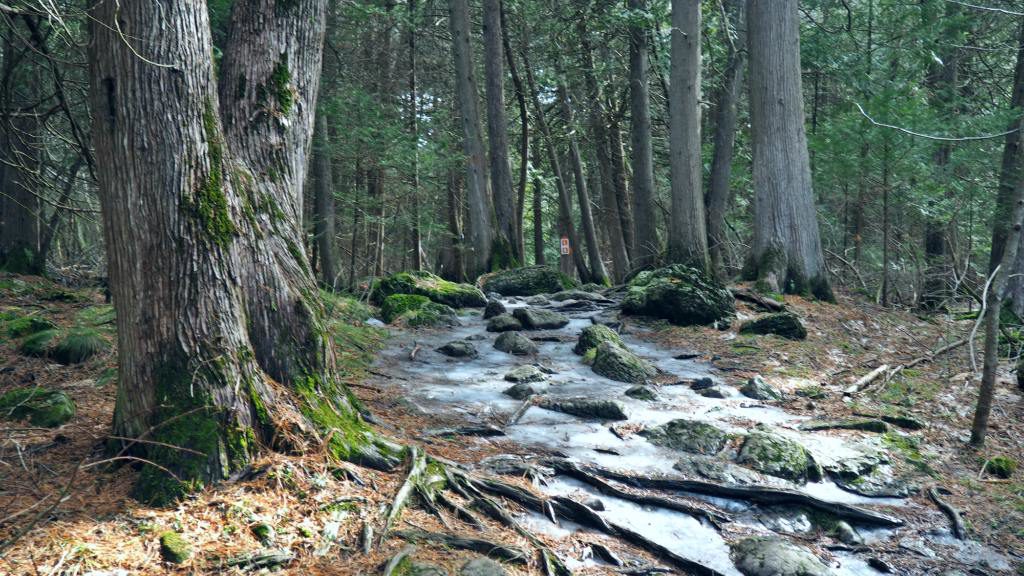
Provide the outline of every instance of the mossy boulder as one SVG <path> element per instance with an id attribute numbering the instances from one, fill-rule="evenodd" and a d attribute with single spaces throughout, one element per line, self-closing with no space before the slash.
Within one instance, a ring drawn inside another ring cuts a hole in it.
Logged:
<path id="1" fill-rule="evenodd" d="M 495 341 L 494 348 L 500 351 L 515 355 L 529 355 L 538 353 L 538 347 L 534 342 L 517 332 L 503 332 Z"/>
<path id="2" fill-rule="evenodd" d="M 1011 458 L 1003 456 L 997 456 L 990 459 L 987 464 L 986 470 L 993 475 L 999 478 L 1008 479 L 1012 477 L 1016 470 L 1018 465 L 1016 461 Z"/>
<path id="3" fill-rule="evenodd" d="M 47 330 L 56 329 L 56 325 L 52 322 L 39 316 L 30 315 L 28 316 L 18 316 L 8 321 L 4 322 L 4 328 L 8 336 L 12 338 L 18 338 Z"/>
<path id="4" fill-rule="evenodd" d="M 531 296 L 541 294 L 557 293 L 575 287 L 576 282 L 556 269 L 548 266 L 533 266 L 495 272 L 481 276 L 478 283 L 485 292 L 495 292 L 505 296 Z"/>
<path id="5" fill-rule="evenodd" d="M 833 572 L 809 550 L 776 536 L 758 536 L 744 539 L 732 545 L 731 557 L 738 570 L 746 576 L 832 576 Z"/>
<path id="6" fill-rule="evenodd" d="M 507 312 L 506 308 L 502 302 L 496 299 L 489 299 L 483 313 L 483 319 L 489 319 L 505 313 Z"/>
<path id="7" fill-rule="evenodd" d="M 490 332 L 499 332 L 516 331 L 524 329 L 522 323 L 511 314 L 505 313 L 492 317 L 487 324 L 486 330 Z"/>
<path id="8" fill-rule="evenodd" d="M 629 351 L 625 347 L 610 341 L 601 342 L 596 348 L 592 368 L 596 373 L 612 380 L 634 384 L 643 382 L 657 374 L 657 370 L 650 363 Z"/>
<path id="9" fill-rule="evenodd" d="M 538 368 L 532 365 L 524 365 L 515 368 L 504 375 L 504 380 L 515 383 L 530 383 L 542 381 L 546 379 L 546 375 Z"/>
<path id="10" fill-rule="evenodd" d="M 627 293 L 621 307 L 624 313 L 652 316 L 663 318 L 676 325 L 706 325 L 714 323 L 728 323 L 734 314 L 734 299 L 730 292 L 707 275 L 695 269 L 682 265 L 673 265 L 668 267 L 639 273 L 627 286 Z"/>
<path id="11" fill-rule="evenodd" d="M 561 302 L 570 300 L 608 303 L 612 302 L 608 298 L 601 294 L 593 292 L 577 289 L 571 289 L 558 292 L 550 296 L 550 300 L 557 302 Z"/>
<path id="12" fill-rule="evenodd" d="M 653 444 L 676 450 L 694 454 L 709 455 L 717 454 L 724 449 L 729 439 L 729 435 L 720 429 L 708 423 L 694 420 L 676 419 L 659 426 L 646 430 L 641 433 Z"/>
<path id="13" fill-rule="evenodd" d="M 449 306 L 437 303 L 422 295 L 410 294 L 393 294 L 385 298 L 381 306 L 381 316 L 388 323 L 401 323 L 410 327 L 433 327 L 458 325 L 457 313 Z"/>
<path id="14" fill-rule="evenodd" d="M 573 352 L 580 355 L 586 354 L 587 351 L 596 347 L 603 342 L 609 341 L 619 345 L 624 346 L 619 334 L 607 326 L 599 324 L 595 324 L 584 328 L 581 332 Z"/>
<path id="15" fill-rule="evenodd" d="M 504 390 L 503 393 L 512 398 L 518 400 L 524 400 L 539 393 L 536 389 L 528 383 L 520 382 Z"/>
<path id="16" fill-rule="evenodd" d="M 760 376 L 754 376 L 748 380 L 746 384 L 740 388 L 740 393 L 749 398 L 758 400 L 775 401 L 779 401 L 784 399 L 783 394 L 777 389 L 769 384 Z"/>
<path id="17" fill-rule="evenodd" d="M 755 430 L 746 437 L 736 461 L 763 473 L 799 483 L 804 483 L 809 479 L 815 480 L 821 478 L 821 472 L 806 449 L 794 441 L 763 430 Z"/>
<path id="18" fill-rule="evenodd" d="M 457 283 L 445 280 L 431 273 L 423 271 L 410 271 L 397 273 L 381 279 L 374 283 L 371 294 L 371 300 L 380 306 L 387 297 L 396 294 L 410 294 L 424 296 L 437 303 L 456 308 L 469 307 L 484 307 L 488 302 L 482 291 L 471 285 Z"/>
<path id="19" fill-rule="evenodd" d="M 818 431 L 834 429 L 842 429 L 881 433 L 889 432 L 889 425 L 882 420 L 871 418 L 858 418 L 845 418 L 830 420 L 813 421 L 802 423 L 799 428 L 805 431 Z"/>
<path id="20" fill-rule="evenodd" d="M 69 421 L 76 414 L 76 406 L 73 400 L 64 392 L 47 390 L 39 387 L 26 387 L 12 390 L 0 396 L 0 417 L 17 420 L 27 419 L 32 425 L 42 427 L 58 427 Z"/>
<path id="21" fill-rule="evenodd" d="M 110 350 L 110 344 L 105 336 L 99 331 L 93 328 L 78 327 L 72 329 L 56 342 L 49 351 L 49 357 L 62 364 L 68 365 L 82 363 L 97 355 Z"/>
<path id="22" fill-rule="evenodd" d="M 643 385 L 635 385 L 626 390 L 624 394 L 629 397 L 638 400 L 650 402 L 658 400 L 658 396 L 650 387 Z"/>
<path id="23" fill-rule="evenodd" d="M 557 312 L 529 307 L 527 308 L 518 308 L 513 311 L 513 317 L 519 321 L 525 329 L 534 330 L 538 330 L 557 329 L 565 326 L 569 323 L 569 319 L 565 316 Z"/>
<path id="24" fill-rule="evenodd" d="M 160 534 L 160 553 L 162 558 L 166 561 L 175 564 L 183 564 L 192 556 L 192 547 L 181 535 L 176 532 L 168 530 Z"/>
<path id="25" fill-rule="evenodd" d="M 796 340 L 806 339 L 807 331 L 799 317 L 789 312 L 784 312 L 765 315 L 745 323 L 741 326 L 739 332 L 743 334 L 751 334 L 764 335 L 773 334 L 787 339 Z"/>
<path id="26" fill-rule="evenodd" d="M 438 352 L 447 356 L 455 358 L 475 358 L 479 355 L 473 344 L 464 340 L 456 340 L 447 343 L 437 349 Z"/>

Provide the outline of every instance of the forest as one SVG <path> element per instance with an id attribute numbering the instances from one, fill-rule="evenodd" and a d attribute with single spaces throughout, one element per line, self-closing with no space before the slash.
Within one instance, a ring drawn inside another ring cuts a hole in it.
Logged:
<path id="1" fill-rule="evenodd" d="M 1024 0 L 0 0 L 0 575 L 266 574 L 420 576 L 566 576 L 572 575 L 825 576 L 1024 574 L 1024 185 Z"/>

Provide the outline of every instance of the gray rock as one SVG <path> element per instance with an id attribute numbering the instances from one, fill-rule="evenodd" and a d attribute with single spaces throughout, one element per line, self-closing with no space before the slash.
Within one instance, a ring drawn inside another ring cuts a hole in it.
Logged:
<path id="1" fill-rule="evenodd" d="M 695 391 L 698 391 L 714 387 L 716 385 L 714 381 L 709 377 L 702 377 L 697 379 L 690 384 L 690 388 Z"/>
<path id="2" fill-rule="evenodd" d="M 729 437 L 724 431 L 708 423 L 694 420 L 676 419 L 664 424 L 641 432 L 652 444 L 694 454 L 713 455 L 724 449 Z"/>
<path id="3" fill-rule="evenodd" d="M 447 356 L 455 358 L 474 358 L 478 356 L 476 348 L 469 342 L 465 340 L 456 340 L 448 343 L 438 348 L 437 351 Z"/>
<path id="4" fill-rule="evenodd" d="M 714 386 L 707 388 L 698 389 L 696 393 L 704 397 L 718 399 L 724 399 L 730 397 L 730 394 L 723 388 L 719 386 Z"/>
<path id="5" fill-rule="evenodd" d="M 522 324 L 525 329 L 534 330 L 544 330 L 561 328 L 565 326 L 569 323 L 569 319 L 565 316 L 557 312 L 533 308 L 518 308 L 513 311 L 513 316 Z"/>
<path id="6" fill-rule="evenodd" d="M 486 293 L 486 298 L 489 300 L 499 300 L 503 297 L 502 296 L 501 294 L 497 292 L 492 291 Z"/>
<path id="7" fill-rule="evenodd" d="M 746 384 L 740 388 L 740 393 L 750 398 L 758 400 L 773 400 L 780 401 L 784 399 L 783 394 L 778 390 L 764 381 L 762 377 L 758 375 L 748 380 Z"/>
<path id="8" fill-rule="evenodd" d="M 664 318 L 676 325 L 689 325 L 728 324 L 734 313 L 734 297 L 725 287 L 709 276 L 695 269 L 682 265 L 674 265 L 660 269 L 640 272 L 629 283 L 626 296 L 622 303 L 622 311 L 628 314 L 640 314 Z"/>
<path id="9" fill-rule="evenodd" d="M 864 544 L 864 540 L 854 528 L 848 523 L 844 521 L 838 521 L 835 526 L 835 534 L 837 539 L 843 543 L 852 546 L 859 546 Z"/>
<path id="10" fill-rule="evenodd" d="M 459 576 L 508 576 L 507 572 L 500 563 L 483 557 L 477 557 L 466 562 L 459 570 Z"/>
<path id="11" fill-rule="evenodd" d="M 881 468 L 877 468 L 861 475 L 844 477 L 835 475 L 835 483 L 843 489 L 866 497 L 880 497 L 903 498 L 908 497 L 918 489 L 905 479 L 895 476 Z"/>
<path id="12" fill-rule="evenodd" d="M 833 572 L 825 565 L 809 550 L 778 537 L 768 536 L 745 538 L 732 545 L 731 556 L 738 570 L 746 576 L 832 576 Z"/>
<path id="13" fill-rule="evenodd" d="M 535 295 L 525 299 L 525 303 L 531 306 L 540 306 L 548 304 L 550 302 L 548 298 L 542 295 Z"/>
<path id="14" fill-rule="evenodd" d="M 631 383 L 640 383 L 656 375 L 657 371 L 654 366 L 634 354 L 625 348 L 610 341 L 605 341 L 597 346 L 592 368 L 597 374 L 616 381 Z"/>
<path id="15" fill-rule="evenodd" d="M 527 338 L 516 332 L 503 332 L 496 340 L 494 344 L 495 349 L 511 354 L 518 355 L 528 355 L 535 354 L 539 351 L 537 345 Z"/>
<path id="16" fill-rule="evenodd" d="M 554 301 L 559 302 L 570 300 L 599 302 L 606 303 L 612 302 L 604 296 L 598 293 L 576 289 L 561 291 L 551 295 L 550 299 Z"/>
<path id="17" fill-rule="evenodd" d="M 532 266 L 517 269 L 507 270 L 485 275 L 479 279 L 483 290 L 497 292 L 506 296 L 530 296 L 540 294 L 559 292 L 573 287 L 576 283 L 553 267 L 541 266 Z"/>
<path id="18" fill-rule="evenodd" d="M 510 314 L 500 314 L 489 319 L 486 330 L 490 332 L 498 332 L 517 331 L 523 329 L 522 323 Z"/>
<path id="19" fill-rule="evenodd" d="M 414 562 L 409 566 L 408 571 L 402 573 L 406 576 L 449 576 L 447 571 L 435 565 L 427 563 Z"/>
<path id="20" fill-rule="evenodd" d="M 529 383 L 518 383 L 504 390 L 504 394 L 516 400 L 524 400 L 539 393 Z"/>
<path id="21" fill-rule="evenodd" d="M 515 383 L 529 383 L 542 381 L 547 377 L 542 371 L 535 366 L 531 365 L 523 365 L 516 368 L 504 375 L 504 380 Z"/>
<path id="22" fill-rule="evenodd" d="M 748 435 L 739 453 L 737 462 L 750 467 L 760 472 L 799 483 L 803 483 L 810 479 L 820 478 L 820 472 L 807 450 L 798 443 L 778 435 L 757 429 Z"/>
<path id="23" fill-rule="evenodd" d="M 628 415 L 624 406 L 615 400 L 605 400 L 580 397 L 573 398 L 543 398 L 537 405 L 542 408 L 549 410 L 568 414 L 584 418 L 608 420 L 628 420 Z"/>
<path id="24" fill-rule="evenodd" d="M 637 385 L 631 387 L 625 391 L 625 395 L 638 400 L 649 401 L 655 401 L 659 398 L 650 387 L 642 385 Z"/>
<path id="25" fill-rule="evenodd" d="M 765 476 L 741 466 L 713 457 L 698 455 L 689 455 L 675 462 L 673 468 L 690 478 L 703 478 L 724 484 L 743 485 L 766 485 L 781 484 L 782 481 L 769 476 Z"/>
<path id="26" fill-rule="evenodd" d="M 841 429 L 865 431 L 881 433 L 889 432 L 889 425 L 881 420 L 869 418 L 847 418 L 843 419 L 829 420 L 805 422 L 798 427 L 805 431 L 817 431 L 833 429 Z"/>
<path id="27" fill-rule="evenodd" d="M 483 319 L 489 319 L 507 312 L 506 307 L 498 299 L 489 299 L 483 313 Z"/>

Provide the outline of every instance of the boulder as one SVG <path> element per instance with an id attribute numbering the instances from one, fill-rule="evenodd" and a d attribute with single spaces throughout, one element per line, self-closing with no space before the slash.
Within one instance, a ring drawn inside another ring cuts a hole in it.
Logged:
<path id="1" fill-rule="evenodd" d="M 51 428 L 61 426 L 70 420 L 76 414 L 76 404 L 65 392 L 48 390 L 40 387 L 14 388 L 0 397 L 0 418 L 19 420 L 26 419 L 34 426 Z"/>
<path id="2" fill-rule="evenodd" d="M 549 299 L 543 295 L 535 295 L 525 299 L 525 303 L 530 306 L 542 306 L 546 305 L 550 303 Z"/>
<path id="3" fill-rule="evenodd" d="M 780 401 L 784 399 L 783 394 L 777 389 L 764 381 L 761 376 L 755 376 L 748 380 L 744 386 L 740 388 L 740 393 L 747 397 L 758 400 L 769 401 Z"/>
<path id="4" fill-rule="evenodd" d="M 642 385 L 637 385 L 631 387 L 625 391 L 624 395 L 638 400 L 647 401 L 654 401 L 658 400 L 658 396 L 656 394 L 650 387 Z"/>
<path id="5" fill-rule="evenodd" d="M 554 398 L 548 397 L 542 399 L 537 405 L 542 408 L 549 410 L 586 418 L 608 420 L 628 420 L 628 415 L 624 406 L 615 400 L 605 400 L 582 397 L 566 398 Z"/>
<path id="6" fill-rule="evenodd" d="M 459 570 L 459 576 L 508 576 L 507 572 L 502 565 L 495 561 L 484 557 L 477 557 L 466 562 Z"/>
<path id="7" fill-rule="evenodd" d="M 799 483 L 803 483 L 810 479 L 819 479 L 822 475 L 809 453 L 802 445 L 781 436 L 761 430 L 755 430 L 746 437 L 736 461 L 763 473 Z"/>
<path id="8" fill-rule="evenodd" d="M 376 304 L 381 305 L 387 297 L 394 294 L 410 294 L 424 296 L 434 302 L 456 308 L 469 307 L 483 307 L 487 304 L 487 300 L 482 291 L 471 285 L 452 282 L 443 279 L 431 273 L 423 271 L 409 271 L 394 274 L 381 279 L 375 282 L 371 290 L 371 300 Z"/>
<path id="9" fill-rule="evenodd" d="M 738 331 L 742 334 L 756 334 L 763 335 L 772 334 L 792 340 L 802 340 L 807 338 L 807 331 L 799 317 L 790 312 L 783 312 L 765 315 L 743 324 Z"/>
<path id="10" fill-rule="evenodd" d="M 726 389 L 716 385 L 710 387 L 702 388 L 696 390 L 697 394 L 706 398 L 719 399 L 724 399 L 729 397 L 732 395 Z"/>
<path id="11" fill-rule="evenodd" d="M 729 435 L 720 429 L 706 422 L 682 419 L 675 419 L 664 424 L 641 432 L 651 443 L 671 449 L 695 454 L 712 455 L 719 453 L 724 449 L 729 439 Z"/>
<path id="12" fill-rule="evenodd" d="M 629 284 L 626 296 L 622 304 L 622 310 L 626 313 L 659 317 L 678 325 L 706 325 L 714 323 L 728 323 L 734 314 L 734 299 L 729 291 L 705 274 L 685 265 L 673 265 L 668 267 L 639 273 Z"/>
<path id="13" fill-rule="evenodd" d="M 389 323 L 401 323 L 410 327 L 426 327 L 455 326 L 459 325 L 456 313 L 451 307 L 437 303 L 424 296 L 411 294 L 392 294 L 384 299 L 381 305 L 381 314 L 384 320 Z"/>
<path id="14" fill-rule="evenodd" d="M 543 266 L 533 266 L 502 271 L 484 275 L 477 281 L 483 290 L 489 292 L 496 292 L 505 296 L 530 296 L 540 294 L 556 293 L 574 287 L 576 282 L 553 267 Z"/>
<path id="15" fill-rule="evenodd" d="M 624 346 L 619 334 L 612 329 L 604 325 L 595 324 L 585 327 L 581 332 L 576 345 L 573 350 L 576 354 L 583 355 L 589 350 L 596 347 L 603 342 L 609 341 L 619 345 Z"/>
<path id="16" fill-rule="evenodd" d="M 502 302 L 496 299 L 489 299 L 483 313 L 483 319 L 489 319 L 507 312 L 506 308 Z"/>
<path id="17" fill-rule="evenodd" d="M 613 302 L 601 294 L 577 289 L 571 289 L 558 292 L 550 296 L 550 299 L 557 302 L 561 302 L 569 300 L 584 301 L 607 303 Z"/>
<path id="18" fill-rule="evenodd" d="M 891 470 L 883 470 L 889 467 L 879 467 L 860 475 L 848 476 L 833 475 L 836 484 L 844 490 L 867 497 L 873 497 L 906 498 L 919 489 L 906 480 L 892 474 Z"/>
<path id="19" fill-rule="evenodd" d="M 535 354 L 539 351 L 537 345 L 527 338 L 516 332 L 503 332 L 496 340 L 494 344 L 494 348 L 501 351 L 516 355 L 528 355 Z"/>
<path id="20" fill-rule="evenodd" d="M 524 365 L 516 368 L 504 375 L 504 380 L 515 383 L 529 383 L 542 381 L 547 377 L 542 371 L 535 366 L 529 365 Z"/>
<path id="21" fill-rule="evenodd" d="M 889 425 L 881 420 L 870 418 L 845 418 L 841 419 L 817 421 L 813 421 L 802 423 L 799 428 L 805 431 L 817 431 L 833 429 L 840 429 L 864 431 L 871 432 L 884 433 L 889 431 Z"/>
<path id="22" fill-rule="evenodd" d="M 518 383 L 504 390 L 504 394 L 516 400 L 524 400 L 539 393 L 537 391 L 534 387 L 527 383 Z"/>
<path id="23" fill-rule="evenodd" d="M 628 383 L 641 383 L 656 375 L 657 371 L 653 365 L 634 354 L 622 346 L 613 342 L 607 341 L 598 345 L 595 349 L 594 358 L 592 367 L 595 373 L 613 380 Z"/>
<path id="24" fill-rule="evenodd" d="M 731 556 L 738 570 L 746 576 L 832 576 L 833 572 L 809 550 L 776 536 L 758 536 L 744 539 L 732 545 Z"/>
<path id="25" fill-rule="evenodd" d="M 758 473 L 751 470 L 716 457 L 696 454 L 691 454 L 681 458 L 672 467 L 688 478 L 704 478 L 721 484 L 742 485 L 771 485 L 782 481 Z"/>
<path id="26" fill-rule="evenodd" d="M 690 384 L 690 388 L 695 391 L 698 391 L 715 387 L 716 383 L 709 377 L 702 377 L 695 380 Z"/>
<path id="27" fill-rule="evenodd" d="M 489 321 L 486 328 L 488 332 L 501 332 L 522 330 L 523 327 L 520 321 L 518 320 L 510 314 L 505 313 L 492 317 Z"/>
<path id="28" fill-rule="evenodd" d="M 463 340 L 454 340 L 436 349 L 438 352 L 447 356 L 455 358 L 474 358 L 478 356 L 477 350 L 470 342 Z"/>
<path id="29" fill-rule="evenodd" d="M 560 313 L 549 310 L 545 310 L 534 308 L 518 308 L 513 311 L 513 317 L 519 321 L 525 329 L 534 330 L 538 330 L 557 329 L 565 326 L 569 323 L 569 319 Z"/>
<path id="30" fill-rule="evenodd" d="M 844 521 L 839 521 L 835 523 L 834 534 L 839 541 L 850 546 L 861 546 L 864 544 L 864 540 L 854 528 L 848 523 Z"/>

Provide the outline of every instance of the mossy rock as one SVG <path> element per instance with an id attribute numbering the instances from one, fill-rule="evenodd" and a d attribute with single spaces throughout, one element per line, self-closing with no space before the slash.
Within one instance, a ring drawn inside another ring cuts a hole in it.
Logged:
<path id="1" fill-rule="evenodd" d="M 609 420 L 628 420 L 628 414 L 625 408 L 620 402 L 613 400 L 584 397 L 557 398 L 545 397 L 537 402 L 537 406 L 544 409 L 572 415 L 582 418 Z"/>
<path id="2" fill-rule="evenodd" d="M 483 319 L 489 319 L 505 313 L 508 311 L 502 302 L 496 299 L 492 299 L 487 302 L 483 315 Z"/>
<path id="3" fill-rule="evenodd" d="M 676 419 L 656 427 L 646 430 L 641 433 L 653 444 L 676 450 L 694 454 L 709 455 L 716 455 L 724 449 L 729 439 L 729 435 L 720 429 L 708 423 L 694 420 Z"/>
<path id="4" fill-rule="evenodd" d="M 110 348 L 110 344 L 104 335 L 94 328 L 79 327 L 71 330 L 55 343 L 49 351 L 48 355 L 56 361 L 66 365 L 82 363 L 99 354 L 106 352 Z"/>
<path id="5" fill-rule="evenodd" d="M 734 298 L 728 290 L 705 274 L 695 269 L 682 265 L 673 265 L 668 267 L 639 273 L 628 285 L 627 294 L 622 304 L 622 309 L 625 313 L 651 316 L 665 319 L 676 325 L 708 325 L 714 323 L 727 324 L 734 315 Z"/>
<path id="6" fill-rule="evenodd" d="M 634 354 L 619 344 L 606 340 L 597 346 L 592 367 L 595 373 L 615 381 L 630 383 L 634 384 L 643 382 L 657 374 L 657 370 L 650 363 Z"/>
<path id="7" fill-rule="evenodd" d="M 986 470 L 993 475 L 999 478 L 1008 479 L 1012 477 L 1016 470 L 1018 465 L 1016 461 L 1008 457 L 1001 456 L 997 456 L 990 459 L 987 464 Z"/>
<path id="8" fill-rule="evenodd" d="M 732 545 L 731 557 L 737 568 L 745 576 L 832 576 L 833 572 L 809 550 L 776 536 L 758 536 L 744 539 Z"/>
<path id="9" fill-rule="evenodd" d="M 437 303 L 424 296 L 412 294 L 394 294 L 386 297 L 381 305 L 381 314 L 384 320 L 389 323 L 401 323 L 412 328 L 423 327 L 433 327 L 459 325 L 455 310 L 446 305 Z"/>
<path id="10" fill-rule="evenodd" d="M 889 432 L 889 425 L 882 420 L 871 418 L 844 418 L 840 419 L 804 422 L 798 427 L 805 431 L 817 431 L 835 429 L 841 429 L 863 431 L 881 433 Z"/>
<path id="11" fill-rule="evenodd" d="M 494 348 L 500 351 L 515 355 L 529 355 L 538 353 L 538 347 L 534 342 L 517 332 L 511 331 L 509 332 L 503 332 L 495 341 Z"/>
<path id="12" fill-rule="evenodd" d="M 487 324 L 486 330 L 490 332 L 500 332 L 516 331 L 524 329 L 522 323 L 511 314 L 505 313 L 492 317 Z"/>
<path id="13" fill-rule="evenodd" d="M 743 324 L 738 331 L 742 334 L 753 334 L 764 335 L 773 334 L 790 340 L 802 340 L 807 338 L 807 331 L 799 317 L 792 313 L 783 312 L 765 315 Z"/>
<path id="14" fill-rule="evenodd" d="M 410 271 L 397 273 L 381 279 L 374 283 L 371 293 L 371 300 L 381 306 L 387 297 L 396 294 L 408 294 L 424 296 L 434 302 L 455 308 L 470 307 L 484 307 L 488 302 L 482 291 L 471 285 L 451 282 L 425 271 Z"/>
<path id="15" fill-rule="evenodd" d="M 22 341 L 19 347 L 19 352 L 26 356 L 39 357 L 43 357 L 47 356 L 61 333 L 58 329 L 48 329 L 30 335 Z"/>
<path id="16" fill-rule="evenodd" d="M 176 564 L 183 564 L 192 556 L 192 547 L 181 535 L 173 531 L 166 531 L 160 534 L 160 552 L 163 559 L 168 562 Z"/>
<path id="17" fill-rule="evenodd" d="M 798 443 L 778 435 L 757 429 L 748 435 L 740 450 L 737 462 L 763 473 L 799 483 L 803 483 L 810 479 L 820 479 L 820 473 L 808 451 Z"/>
<path id="18" fill-rule="evenodd" d="M 576 345 L 573 350 L 575 354 L 584 355 L 589 350 L 595 348 L 603 342 L 609 341 L 624 347 L 624 345 L 618 333 L 604 325 L 596 324 L 594 325 L 585 327 L 581 332 Z"/>
<path id="19" fill-rule="evenodd" d="M 535 308 L 518 308 L 513 311 L 513 317 L 519 321 L 525 329 L 532 330 L 540 330 L 557 329 L 566 326 L 569 322 L 569 318 L 557 312 Z"/>
<path id="20" fill-rule="evenodd" d="M 0 396 L 0 417 L 18 420 L 27 419 L 32 425 L 42 427 L 59 427 L 73 418 L 76 412 L 76 406 L 73 400 L 65 393 L 61 391 L 52 391 L 37 387 L 26 387 L 12 390 Z"/>
<path id="21" fill-rule="evenodd" d="M 538 368 L 532 365 L 523 365 L 513 369 L 504 375 L 504 380 L 515 383 L 530 383 L 542 381 L 546 379 L 546 375 Z"/>
<path id="22" fill-rule="evenodd" d="M 456 340 L 447 343 L 437 349 L 438 352 L 447 356 L 454 358 L 475 358 L 479 355 L 473 344 L 465 340 Z"/>
<path id="23" fill-rule="evenodd" d="M 638 400 L 650 402 L 657 401 L 659 396 L 649 387 L 644 385 L 635 385 L 626 390 L 624 394 L 629 397 Z"/>
<path id="24" fill-rule="evenodd" d="M 779 401 L 784 399 L 784 395 L 777 389 L 769 384 L 760 376 L 756 375 L 748 380 L 746 384 L 740 388 L 740 393 L 747 397 L 758 400 L 773 401 Z"/>
<path id="25" fill-rule="evenodd" d="M 491 273 L 481 276 L 478 283 L 485 292 L 495 292 L 504 296 L 531 296 L 541 294 L 557 293 L 575 287 L 576 282 L 556 269 L 548 266 L 532 266 Z"/>
<path id="26" fill-rule="evenodd" d="M 4 322 L 4 327 L 8 336 L 12 338 L 17 338 L 56 328 L 55 323 L 39 316 L 29 315 L 25 316 L 16 317 L 8 321 Z"/>

